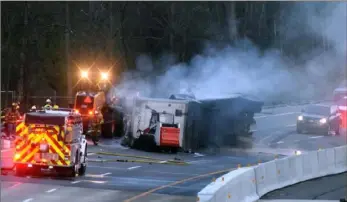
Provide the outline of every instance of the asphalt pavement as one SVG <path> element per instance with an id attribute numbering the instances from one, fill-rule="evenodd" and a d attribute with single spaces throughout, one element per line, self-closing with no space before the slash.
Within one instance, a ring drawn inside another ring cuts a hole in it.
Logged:
<path id="1" fill-rule="evenodd" d="M 1 176 L 1 201 L 62 201 L 66 198 L 75 201 L 175 201 L 196 201 L 196 193 L 216 178 L 235 168 L 239 165 L 244 166 L 250 165 L 271 160 L 280 155 L 293 155 L 295 150 L 306 151 L 332 147 L 346 144 L 346 137 L 321 136 L 310 134 L 296 134 L 295 129 L 296 118 L 303 106 L 293 106 L 272 109 L 266 109 L 261 113 L 256 115 L 257 124 L 254 128 L 254 136 L 253 147 L 248 149 L 237 149 L 223 148 L 217 153 L 211 153 L 204 151 L 197 153 L 180 153 L 174 154 L 152 153 L 130 149 L 121 146 L 117 140 L 104 141 L 98 147 L 89 145 L 88 157 L 89 161 L 86 176 L 80 176 L 74 179 L 58 179 L 53 176 L 19 178 L 14 176 L 11 171 Z M 170 160 L 184 161 L 187 165 L 170 164 Z M 115 153 L 120 156 L 101 155 L 100 152 Z"/>
<path id="2" fill-rule="evenodd" d="M 342 199 L 347 197 L 347 172 L 341 174 L 329 176 L 324 177 L 304 182 L 271 192 L 262 197 L 262 199 L 266 199 L 270 200 L 277 199 L 295 199 L 306 200 L 310 199 L 315 200 L 337 200 Z"/>

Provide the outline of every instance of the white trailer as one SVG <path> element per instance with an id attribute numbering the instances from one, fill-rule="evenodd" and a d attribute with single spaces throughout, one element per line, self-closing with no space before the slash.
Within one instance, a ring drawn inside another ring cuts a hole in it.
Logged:
<path id="1" fill-rule="evenodd" d="M 134 146 L 135 141 L 143 141 L 142 138 L 146 137 L 154 141 L 156 146 L 162 146 L 178 148 L 183 147 L 185 126 L 186 120 L 186 116 L 188 112 L 188 105 L 189 101 L 183 100 L 157 99 L 147 98 L 139 98 L 134 99 L 134 102 L 131 119 L 130 140 L 130 146 Z M 177 128 L 172 130 L 171 131 L 169 136 L 164 136 L 163 132 L 170 130 L 170 128 Z M 153 133 L 149 131 L 153 129 Z M 172 131 L 175 131 L 176 135 Z"/>

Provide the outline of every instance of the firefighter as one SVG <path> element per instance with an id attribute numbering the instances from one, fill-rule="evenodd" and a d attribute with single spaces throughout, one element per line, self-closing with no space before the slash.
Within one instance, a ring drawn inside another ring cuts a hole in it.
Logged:
<path id="1" fill-rule="evenodd" d="M 91 121 L 91 138 L 94 144 L 94 145 L 98 145 L 100 134 L 101 136 L 101 125 L 103 124 L 103 120 L 102 115 L 101 117 L 99 113 L 95 113 L 93 117 L 90 121 Z"/>
<path id="2" fill-rule="evenodd" d="M 7 112 L 5 116 L 5 120 L 7 124 L 7 136 L 12 137 L 14 137 L 15 136 L 16 128 L 17 123 L 20 118 L 20 114 L 17 107 L 18 107 L 16 103 L 12 103 L 12 105 L 11 109 Z"/>
<path id="3" fill-rule="evenodd" d="M 45 106 L 44 105 L 43 109 L 52 109 L 53 105 L 52 107 L 52 102 L 49 98 L 48 100 L 47 98 Z"/>

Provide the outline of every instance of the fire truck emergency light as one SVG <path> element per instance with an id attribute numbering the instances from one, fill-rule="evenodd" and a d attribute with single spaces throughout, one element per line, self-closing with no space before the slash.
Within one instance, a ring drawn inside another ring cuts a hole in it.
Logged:
<path id="1" fill-rule="evenodd" d="M 81 77 L 84 78 L 88 78 L 88 71 L 81 71 Z"/>
<path id="2" fill-rule="evenodd" d="M 101 75 L 101 80 L 105 81 L 106 79 L 107 81 L 109 76 L 107 72 L 102 72 Z"/>

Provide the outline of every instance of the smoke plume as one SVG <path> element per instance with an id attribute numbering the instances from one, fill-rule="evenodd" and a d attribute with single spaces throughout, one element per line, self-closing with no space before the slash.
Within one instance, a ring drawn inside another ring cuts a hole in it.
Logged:
<path id="1" fill-rule="evenodd" d="M 201 54 L 195 56 L 187 63 L 177 63 L 173 55 L 166 55 L 157 61 L 145 55 L 139 56 L 136 62 L 136 71 L 124 73 L 121 83 L 114 88 L 113 93 L 123 96 L 133 95 L 138 92 L 143 96 L 168 98 L 170 94 L 183 93 L 190 91 L 199 99 L 229 97 L 236 93 L 252 95 L 266 101 L 272 101 L 281 100 L 285 101 L 324 98 L 331 96 L 333 90 L 346 76 L 346 13 L 347 7 L 345 2 L 327 2 L 323 3 L 307 2 L 291 2 L 285 22 L 281 22 L 280 43 L 292 47 L 286 53 L 277 46 L 263 53 L 247 39 L 243 39 L 235 45 L 220 49 L 209 43 Z M 323 45 L 305 50 L 305 44 L 311 44 L 310 40 L 318 42 Z M 297 57 L 289 57 L 290 53 Z"/>

